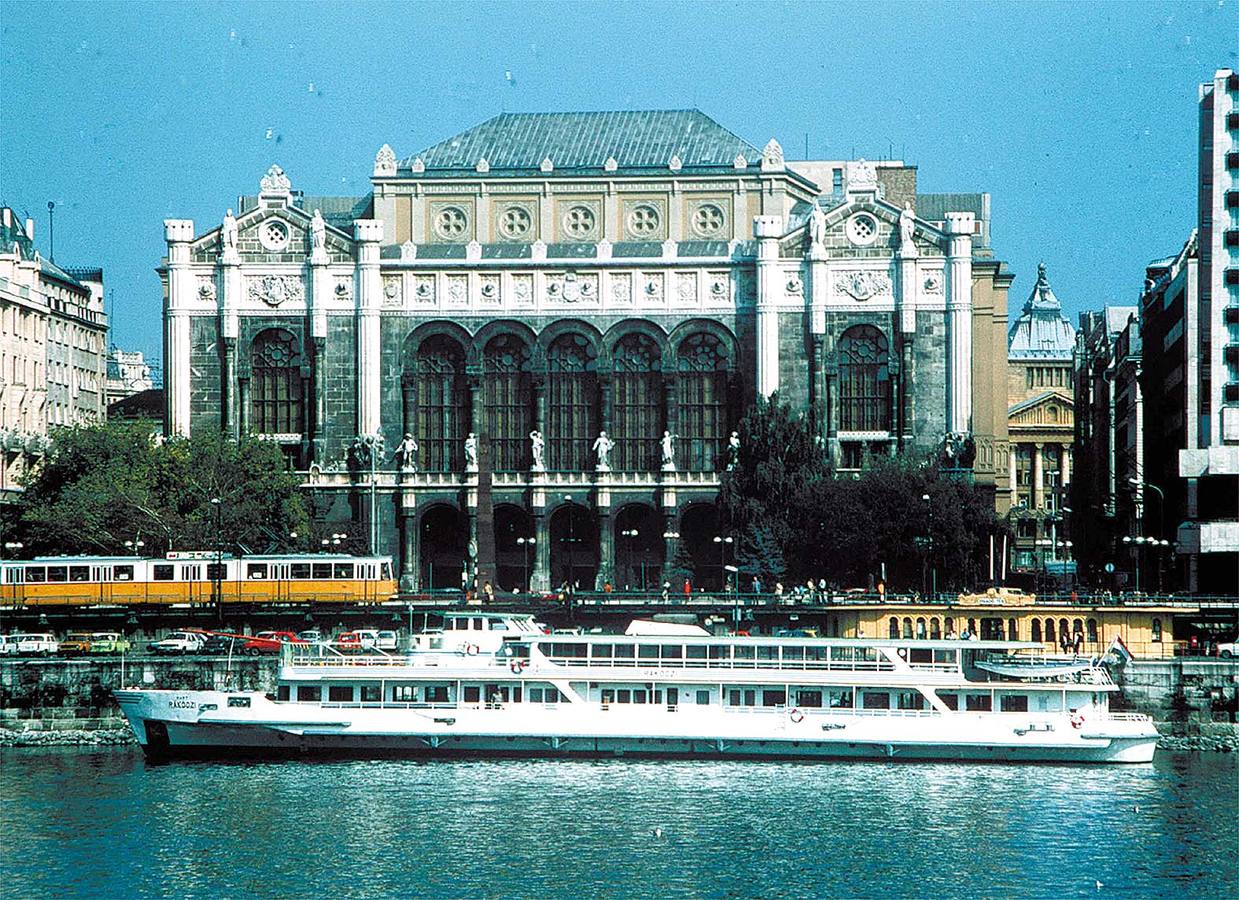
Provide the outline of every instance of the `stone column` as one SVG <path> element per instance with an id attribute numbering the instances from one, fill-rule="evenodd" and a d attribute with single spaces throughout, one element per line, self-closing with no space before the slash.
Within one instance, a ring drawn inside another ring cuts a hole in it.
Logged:
<path id="1" fill-rule="evenodd" d="M 945 230 L 949 238 L 947 257 L 947 292 L 947 432 L 971 433 L 972 407 L 972 237 L 974 229 L 974 214 L 947 212 Z"/>
<path id="2" fill-rule="evenodd" d="M 400 582 L 400 591 L 418 590 L 419 572 L 418 560 L 420 552 L 419 543 L 418 522 L 415 508 L 410 505 L 404 505 L 401 511 L 402 541 L 402 552 Z"/>
<path id="3" fill-rule="evenodd" d="M 325 248 L 311 251 L 309 286 L 309 314 L 312 354 L 312 385 L 313 397 L 311 430 L 311 462 L 323 466 L 325 451 L 326 399 L 326 374 L 324 369 L 326 360 L 327 320 L 327 303 L 331 295 L 331 280 L 328 270 L 329 258 Z"/>
<path id="4" fill-rule="evenodd" d="M 217 304 L 219 316 L 219 332 L 223 351 L 220 389 L 223 414 L 221 424 L 227 434 L 235 439 L 241 432 L 237 406 L 236 356 L 239 333 L 239 317 L 238 310 L 242 297 L 243 285 L 241 273 L 241 257 L 235 249 L 225 249 L 220 257 L 217 272 Z"/>
<path id="5" fill-rule="evenodd" d="M 1043 467 L 1042 443 L 1037 443 L 1033 449 L 1032 472 L 1032 509 L 1042 509 L 1044 504 Z"/>
<path id="6" fill-rule="evenodd" d="M 1015 505 L 1017 497 L 1017 461 L 1019 445 L 1014 442 L 1009 442 L 1008 450 L 1009 487 L 1012 507 Z"/>
<path id="7" fill-rule="evenodd" d="M 416 430 L 416 406 L 417 402 L 416 391 L 416 382 L 411 378 L 404 378 L 401 385 L 402 411 L 401 427 L 404 433 L 414 434 Z"/>
<path id="8" fill-rule="evenodd" d="M 814 334 L 812 338 L 810 367 L 811 381 L 811 424 L 814 436 L 824 441 L 826 436 L 826 394 L 827 388 L 822 358 L 824 343 L 824 337 L 820 334 Z"/>
<path id="9" fill-rule="evenodd" d="M 550 567 L 550 539 L 549 518 L 546 514 L 544 506 L 535 506 L 532 511 L 535 538 L 533 568 L 531 576 L 531 590 L 538 591 L 548 591 L 552 589 Z"/>
<path id="10" fill-rule="evenodd" d="M 669 580 L 668 576 L 670 569 L 674 562 L 678 548 L 677 538 L 664 537 L 664 550 L 663 567 L 661 575 L 659 589 L 661 589 L 661 582 Z M 663 535 L 678 533 L 677 524 L 677 509 L 673 506 L 663 506 Z M 676 591 L 676 586 L 672 584 L 672 593 Z"/>
<path id="11" fill-rule="evenodd" d="M 599 395 L 599 426 L 601 430 L 605 430 L 611 433 L 613 429 L 613 377 L 611 371 L 600 371 L 598 373 Z"/>
<path id="12" fill-rule="evenodd" d="M 237 439 L 240 433 L 240 419 L 238 405 L 238 391 L 236 349 L 236 337 L 222 337 L 221 404 L 223 408 L 223 426 L 226 434 L 233 439 Z"/>
<path id="13" fill-rule="evenodd" d="M 359 243 L 356 270 L 357 321 L 357 432 L 364 435 L 378 434 L 380 430 L 380 378 L 381 372 L 379 315 L 382 292 L 380 269 L 380 245 L 383 238 L 383 222 L 375 220 L 357 220 L 354 224 L 355 239 Z"/>
<path id="14" fill-rule="evenodd" d="M 321 466 L 325 463 L 326 449 L 325 445 L 326 409 L 326 337 L 312 337 L 313 353 L 313 387 L 312 462 Z"/>
<path id="15" fill-rule="evenodd" d="M 165 220 L 165 239 L 168 245 L 168 296 L 165 306 L 164 376 L 167 399 L 167 418 L 166 425 L 168 434 L 186 436 L 190 434 L 191 309 L 196 297 L 196 281 L 191 267 L 190 244 L 194 239 L 194 225 L 192 220 L 170 220 Z"/>
<path id="16" fill-rule="evenodd" d="M 614 537 L 614 526 L 612 520 L 610 506 L 599 505 L 596 510 L 599 539 L 599 562 L 595 590 L 601 590 L 605 582 L 609 580 L 614 586 L 615 580 L 613 573 L 615 556 Z"/>
<path id="17" fill-rule="evenodd" d="M 1071 465 L 1070 458 L 1072 446 L 1065 443 L 1060 445 L 1060 485 L 1065 490 L 1070 483 L 1071 471 Z"/>
<path id="18" fill-rule="evenodd" d="M 778 303 L 782 293 L 778 270 L 779 249 L 778 241 L 782 234 L 782 217 L 763 215 L 754 218 L 754 236 L 758 242 L 758 252 L 756 264 L 757 295 L 756 300 L 757 380 L 758 394 L 767 398 L 779 388 L 779 358 Z"/>

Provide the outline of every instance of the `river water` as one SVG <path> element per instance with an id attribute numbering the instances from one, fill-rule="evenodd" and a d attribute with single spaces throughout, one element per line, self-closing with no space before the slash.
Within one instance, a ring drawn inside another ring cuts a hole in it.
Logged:
<path id="1" fill-rule="evenodd" d="M 873 762 L 817 763 L 597 761 L 367 761 L 147 764 L 135 750 L 0 750 L 0 897 L 300 897 L 884 897 L 1239 896 L 1239 757 L 1222 754 L 1159 754 L 1154 764 L 1134 766 L 970 765 Z"/>

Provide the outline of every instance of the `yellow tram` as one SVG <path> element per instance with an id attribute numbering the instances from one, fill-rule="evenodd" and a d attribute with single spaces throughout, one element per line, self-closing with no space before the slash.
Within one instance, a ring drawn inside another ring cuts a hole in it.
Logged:
<path id="1" fill-rule="evenodd" d="M 211 551 L 170 552 L 164 558 L 61 556 L 0 562 L 0 604 L 12 608 L 43 606 L 65 606 L 209 604 L 219 601 L 225 604 L 376 603 L 392 599 L 397 589 L 390 557 L 337 554 L 219 555 Z"/>

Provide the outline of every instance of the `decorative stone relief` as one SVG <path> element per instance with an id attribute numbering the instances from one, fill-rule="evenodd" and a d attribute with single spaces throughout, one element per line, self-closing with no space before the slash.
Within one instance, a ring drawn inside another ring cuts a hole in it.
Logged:
<path id="1" fill-rule="evenodd" d="M 512 274 L 512 288 L 514 301 L 517 305 L 530 306 L 533 304 L 533 276 L 530 274 Z"/>
<path id="2" fill-rule="evenodd" d="M 540 164 L 540 171 L 544 173 L 550 173 L 555 169 L 552 161 L 549 157 L 545 157 Z"/>
<path id="3" fill-rule="evenodd" d="M 383 305 L 390 307 L 400 307 L 402 300 L 402 276 L 396 275 L 392 276 L 384 276 L 383 281 Z"/>
<path id="4" fill-rule="evenodd" d="M 664 294 L 664 277 L 662 273 L 645 273 L 644 278 L 643 295 L 648 300 L 656 302 L 661 302 Z"/>
<path id="5" fill-rule="evenodd" d="M 450 304 L 457 305 L 466 305 L 468 301 L 468 275 L 447 275 L 447 299 Z"/>
<path id="6" fill-rule="evenodd" d="M 714 272 L 709 274 L 709 295 L 711 300 L 717 302 L 725 301 L 729 299 L 729 283 L 730 279 L 728 274 L 724 272 Z"/>
<path id="7" fill-rule="evenodd" d="M 396 157 L 391 147 L 385 143 L 376 154 L 373 174 L 380 177 L 387 176 L 394 176 L 396 173 Z"/>
<path id="8" fill-rule="evenodd" d="M 566 209 L 561 217 L 561 228 L 566 239 L 574 241 L 586 241 L 596 238 L 599 218 L 598 205 L 594 203 L 575 203 Z"/>
<path id="9" fill-rule="evenodd" d="M 496 305 L 500 303 L 501 299 L 500 275 L 496 274 L 488 274 L 479 275 L 480 286 L 479 289 L 482 302 L 489 305 Z"/>
<path id="10" fill-rule="evenodd" d="M 407 241 L 400 245 L 400 261 L 405 262 L 414 261 L 417 257 L 417 246 L 411 241 Z"/>
<path id="11" fill-rule="evenodd" d="M 848 191 L 876 191 L 878 184 L 875 165 L 863 159 L 855 161 L 849 161 L 846 165 L 846 187 Z"/>
<path id="12" fill-rule="evenodd" d="M 673 155 L 669 161 L 669 169 L 672 171 L 680 171 L 682 167 L 682 159 L 677 155 Z"/>
<path id="13" fill-rule="evenodd" d="M 683 304 L 695 304 L 697 297 L 697 278 L 696 273 L 687 272 L 677 273 L 677 293 L 678 301 Z"/>
<path id="14" fill-rule="evenodd" d="M 465 209 L 459 206 L 450 205 L 440 207 L 435 211 L 433 227 L 436 234 L 445 241 L 458 242 L 464 242 L 469 233 L 469 217 Z"/>
<path id="15" fill-rule="evenodd" d="M 934 270 L 926 273 L 923 282 L 923 289 L 926 294 L 942 294 L 944 289 L 943 272 Z"/>
<path id="16" fill-rule="evenodd" d="M 850 241 L 856 246 L 866 246 L 874 243 L 878 235 L 878 224 L 874 216 L 866 212 L 860 212 L 849 218 L 846 224 L 845 231 Z"/>
<path id="17" fill-rule="evenodd" d="M 632 285 L 631 276 L 627 273 L 616 273 L 611 276 L 611 301 L 618 305 L 629 305 L 632 301 Z"/>
<path id="18" fill-rule="evenodd" d="M 663 223 L 662 204 L 654 201 L 638 201 L 636 202 L 626 202 L 625 227 L 626 232 L 630 239 L 648 241 L 661 239 L 663 231 Z"/>
<path id="19" fill-rule="evenodd" d="M 478 160 L 475 167 L 476 171 L 483 174 L 490 172 L 490 163 L 483 157 Z"/>
<path id="20" fill-rule="evenodd" d="M 503 238 L 509 240 L 519 240 L 527 238 L 532 231 L 533 221 L 533 214 L 527 205 L 521 204 L 508 204 L 501 208 L 498 221 L 498 231 Z"/>
<path id="21" fill-rule="evenodd" d="M 277 307 L 287 302 L 301 302 L 304 297 L 304 289 L 299 277 L 284 275 L 266 275 L 247 278 L 247 295 L 250 302 L 260 301 L 271 307 Z"/>
<path id="22" fill-rule="evenodd" d="M 803 284 L 801 274 L 792 272 L 788 274 L 786 285 L 786 290 L 789 295 L 800 295 L 803 291 Z"/>
<path id="23" fill-rule="evenodd" d="M 288 194 L 291 190 L 291 182 L 279 165 L 272 165 L 265 176 L 260 180 L 260 194 Z"/>
<path id="24" fill-rule="evenodd" d="M 834 285 L 836 290 L 848 294 L 858 301 L 864 301 L 876 296 L 891 293 L 891 280 L 886 274 L 863 271 L 853 271 L 839 274 L 836 278 Z"/>
<path id="25" fill-rule="evenodd" d="M 413 297 L 416 302 L 420 304 L 433 304 L 435 301 L 436 290 L 435 289 L 435 276 L 430 274 L 419 274 L 414 276 L 413 289 Z"/>
<path id="26" fill-rule="evenodd" d="M 579 291 L 582 302 L 591 303 L 597 302 L 599 294 L 599 275 L 596 273 L 586 273 L 579 276 Z"/>
<path id="27" fill-rule="evenodd" d="M 288 225 L 283 221 L 277 218 L 270 218 L 258 225 L 257 230 L 260 243 L 267 251 L 278 252 L 288 247 L 290 239 L 290 231 Z"/>
<path id="28" fill-rule="evenodd" d="M 564 275 L 560 274 L 546 276 L 545 283 L 545 290 L 547 299 L 552 302 L 558 302 L 563 300 L 564 296 Z"/>
<path id="29" fill-rule="evenodd" d="M 199 277 L 197 292 L 200 300 L 210 302 L 214 302 L 216 298 L 216 287 L 214 281 L 211 277 Z"/>
<path id="30" fill-rule="evenodd" d="M 334 288 L 334 295 L 337 300 L 347 302 L 352 300 L 352 279 L 348 277 L 342 277 L 337 279 Z"/>
<path id="31" fill-rule="evenodd" d="M 727 219 L 723 209 L 720 205 L 714 202 L 701 202 L 696 205 L 691 216 L 691 225 L 694 232 L 704 238 L 716 238 L 724 233 Z"/>
<path id="32" fill-rule="evenodd" d="M 772 137 L 763 150 L 761 165 L 763 171 L 781 170 L 785 168 L 784 152 L 779 142 Z"/>

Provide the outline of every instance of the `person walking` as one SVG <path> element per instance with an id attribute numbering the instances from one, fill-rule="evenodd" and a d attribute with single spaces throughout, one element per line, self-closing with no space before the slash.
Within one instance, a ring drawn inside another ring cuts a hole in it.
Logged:
<path id="1" fill-rule="evenodd" d="M 664 580 L 662 587 L 661 596 L 663 603 L 669 603 L 671 586 L 669 580 Z"/>

